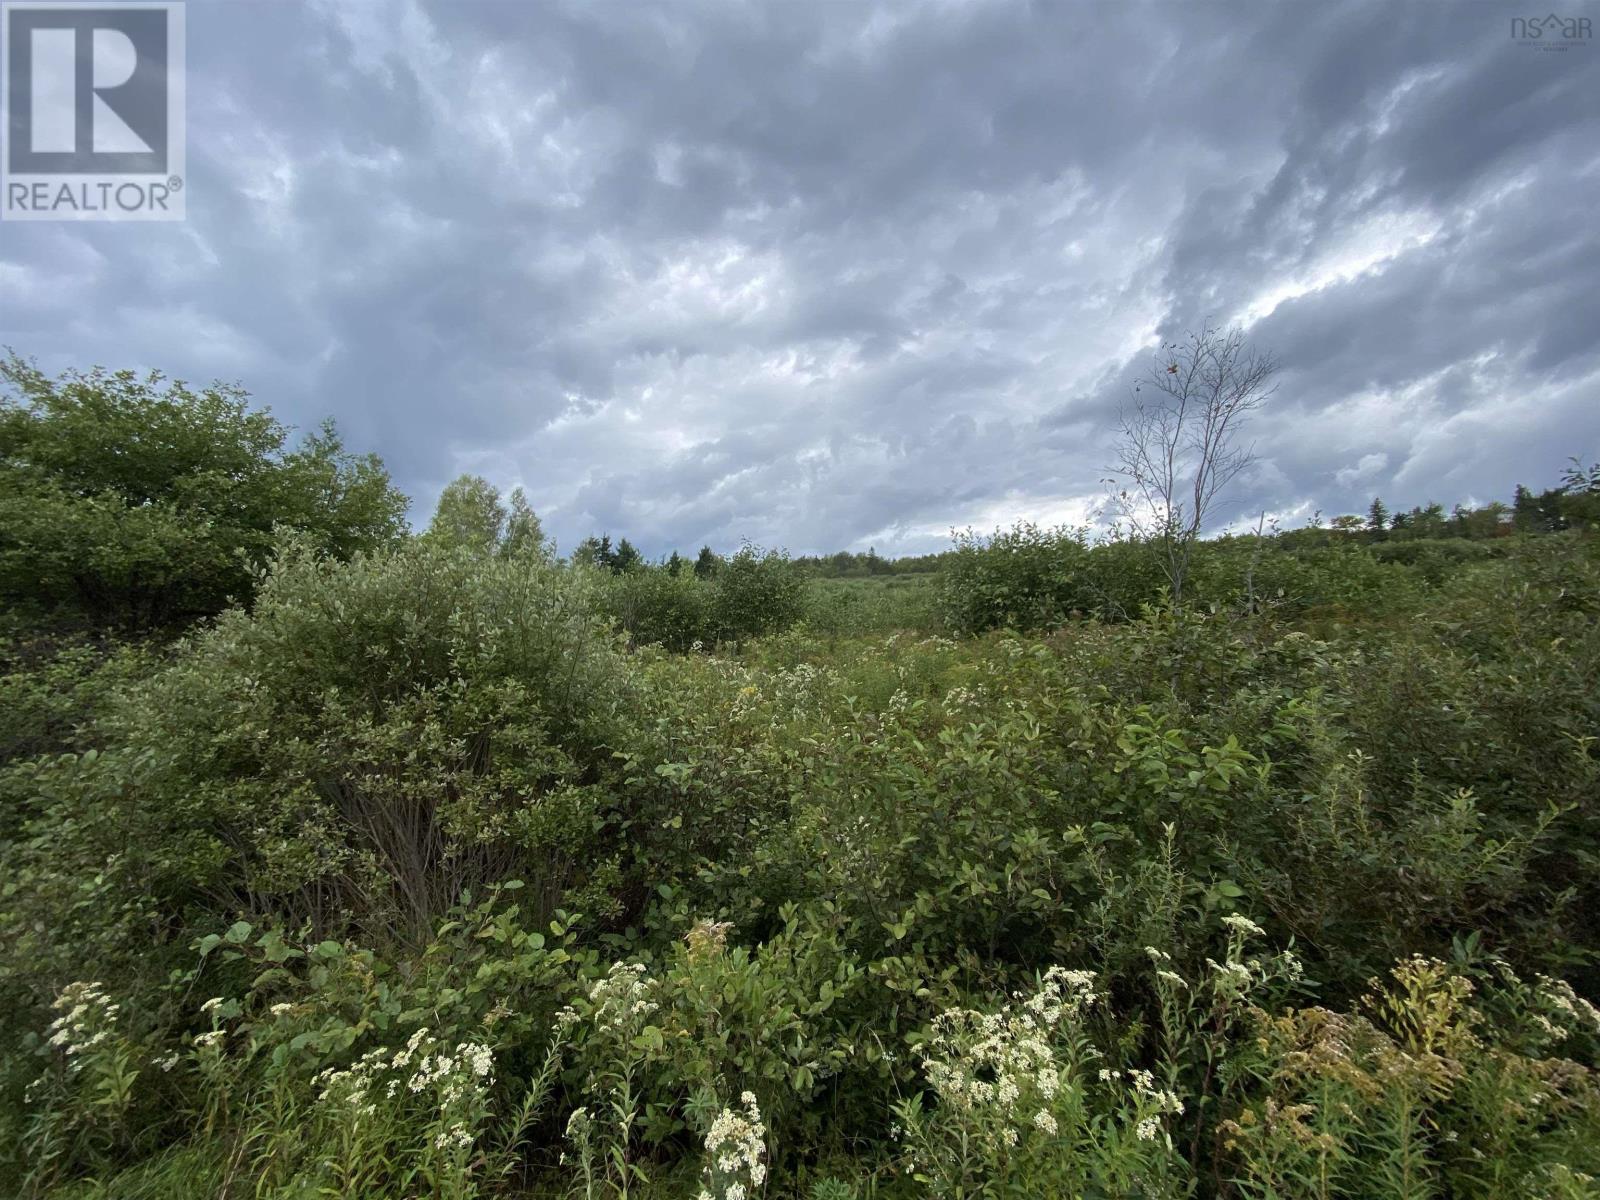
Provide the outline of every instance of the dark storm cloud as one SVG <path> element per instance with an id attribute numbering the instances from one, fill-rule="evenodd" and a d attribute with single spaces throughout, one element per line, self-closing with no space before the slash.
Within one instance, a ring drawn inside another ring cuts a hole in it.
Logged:
<path id="1" fill-rule="evenodd" d="M 1512 8 L 1495 5 L 1118 5 L 936 2 L 912 4 L 230 4 L 189 4 L 189 220 L 181 225 L 7 226 L 0 241 L 1 338 L 52 369 L 96 362 L 239 380 L 297 425 L 335 415 L 353 445 L 382 453 L 424 520 L 440 485 L 464 469 L 525 487 L 564 545 L 603 528 L 657 552 L 749 537 L 801 551 L 876 543 L 880 551 L 931 549 L 952 525 L 1083 518 L 1100 495 L 1115 410 L 1157 344 L 1204 320 L 1239 321 L 1283 362 L 1280 391 L 1255 428 L 1261 460 L 1227 514 L 1350 511 L 1380 491 L 1391 505 L 1504 497 L 1515 482 L 1546 483 L 1569 454 L 1600 455 L 1600 243 L 1591 214 L 1600 179 L 1600 45 L 1549 53 L 1510 40 Z"/>

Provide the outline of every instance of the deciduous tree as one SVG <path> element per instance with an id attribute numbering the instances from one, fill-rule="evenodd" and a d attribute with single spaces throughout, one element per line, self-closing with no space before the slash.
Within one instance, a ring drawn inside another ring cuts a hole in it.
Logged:
<path id="1" fill-rule="evenodd" d="M 1276 364 L 1272 356 L 1249 346 L 1240 328 L 1223 330 L 1207 325 L 1183 341 L 1163 345 L 1121 417 L 1117 472 L 1128 482 L 1119 495 L 1123 513 L 1135 533 L 1156 547 L 1174 604 L 1181 603 L 1194 544 L 1206 527 L 1226 487 L 1255 459 L 1251 447 L 1239 441 L 1247 418 L 1272 395 Z"/>
<path id="2" fill-rule="evenodd" d="M 147 630 L 217 613 L 233 601 L 249 601 L 260 569 L 272 558 L 276 530 L 294 531 L 318 553 L 343 559 L 397 540 L 403 532 L 406 503 L 376 456 L 349 454 L 331 423 L 290 447 L 290 431 L 233 384 L 195 388 L 153 372 L 71 371 L 52 379 L 15 354 L 0 363 L 0 480 L 0 597 L 72 618 Z"/>
<path id="3" fill-rule="evenodd" d="M 463 474 L 446 486 L 441 494 L 427 533 L 429 537 L 482 552 L 491 552 L 499 547 L 506 527 L 507 512 L 499 497 L 498 489 L 482 477 L 470 474 Z"/>

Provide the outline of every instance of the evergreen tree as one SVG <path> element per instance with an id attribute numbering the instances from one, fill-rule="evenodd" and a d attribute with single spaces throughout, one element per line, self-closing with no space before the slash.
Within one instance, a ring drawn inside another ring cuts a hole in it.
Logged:
<path id="1" fill-rule="evenodd" d="M 705 580 L 714 576 L 721 564 L 721 559 L 708 545 L 704 545 L 701 550 L 694 564 L 694 573 L 697 578 Z"/>
<path id="2" fill-rule="evenodd" d="M 1436 538 L 1445 536 L 1447 530 L 1443 506 L 1438 503 L 1432 503 L 1424 507 L 1415 507 L 1410 511 L 1411 527 L 1415 536 L 1421 538 Z"/>
<path id="3" fill-rule="evenodd" d="M 1525 485 L 1519 484 L 1515 487 L 1512 511 L 1513 526 L 1518 533 L 1533 533 L 1544 532 L 1543 523 L 1537 498 Z"/>
<path id="4" fill-rule="evenodd" d="M 1368 511 L 1367 526 L 1368 531 L 1376 535 L 1380 535 L 1387 531 L 1389 516 L 1388 511 L 1381 498 L 1374 497 Z"/>
<path id="5" fill-rule="evenodd" d="M 639 568 L 643 562 L 642 555 L 625 536 L 619 542 L 609 564 L 611 570 L 615 573 L 626 573 Z"/>
<path id="6" fill-rule="evenodd" d="M 1565 509 L 1565 494 L 1561 488 L 1550 488 L 1540 493 L 1535 500 L 1540 532 L 1559 532 L 1569 527 Z"/>

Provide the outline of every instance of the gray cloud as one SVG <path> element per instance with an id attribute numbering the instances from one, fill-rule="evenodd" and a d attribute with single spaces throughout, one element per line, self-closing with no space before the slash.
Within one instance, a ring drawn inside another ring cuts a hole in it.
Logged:
<path id="1" fill-rule="evenodd" d="M 0 338 L 51 369 L 99 362 L 239 380 L 286 419 L 306 427 L 331 413 L 356 446 L 380 451 L 424 519 L 442 483 L 465 469 L 525 488 L 565 545 L 594 530 L 627 535 L 653 553 L 749 537 L 802 552 L 876 543 L 881 551 L 934 549 L 952 524 L 1080 519 L 1101 492 L 1112 416 L 1150 348 L 1203 320 L 1240 321 L 1283 362 L 1280 392 L 1255 426 L 1261 466 L 1236 489 L 1229 514 L 1359 510 L 1378 492 L 1393 506 L 1506 496 L 1515 482 L 1546 483 L 1569 454 L 1600 456 L 1600 247 L 1590 211 L 1600 183 L 1600 45 L 1553 54 L 1512 42 L 1509 8 L 1493 5 L 1050 5 L 952 0 L 881 5 L 503 3 L 246 5 L 196 0 L 189 5 L 189 215 L 184 225 L 8 225 L 0 242 Z"/>

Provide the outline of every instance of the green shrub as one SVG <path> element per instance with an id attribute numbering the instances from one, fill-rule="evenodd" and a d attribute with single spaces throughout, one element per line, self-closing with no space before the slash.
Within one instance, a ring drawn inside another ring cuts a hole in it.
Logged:
<path id="1" fill-rule="evenodd" d="M 676 652 L 689 651 L 696 643 L 709 644 L 714 638 L 711 613 L 713 589 L 689 572 L 672 575 L 662 567 L 640 567 L 624 573 L 607 573 L 603 578 L 602 587 L 606 608 L 635 645 L 657 644 Z"/>
<path id="2" fill-rule="evenodd" d="M 734 555 L 722 563 L 713 576 L 709 609 L 713 629 L 719 639 L 733 641 L 779 632 L 792 626 L 802 616 L 804 601 L 804 580 L 785 553 L 760 548 L 747 543 Z"/>
<path id="3" fill-rule="evenodd" d="M 264 411 L 252 411 L 242 390 L 220 385 L 197 391 L 153 374 L 141 380 L 131 372 L 69 373 L 53 381 L 14 356 L 0 365 L 0 376 L 15 392 L 0 398 L 0 457 L 7 465 L 0 488 L 0 597 L 134 628 L 156 628 L 211 614 L 250 596 L 254 574 L 270 557 L 275 527 L 293 530 L 324 552 L 341 558 L 391 542 L 400 534 L 406 504 L 376 457 L 348 454 L 330 424 L 292 450 L 286 448 L 289 431 Z"/>
<path id="4" fill-rule="evenodd" d="M 90 726 L 119 688 L 153 671 L 159 660 L 155 651 L 140 645 L 122 645 L 109 639 L 79 635 L 34 635 L 0 644 L 0 764 L 44 754 L 89 748 Z"/>
<path id="5" fill-rule="evenodd" d="M 233 612 L 180 648 L 170 668 L 125 692 L 95 727 L 103 752 L 22 763 L 4 784 L 29 815 L 26 836 L 10 853 L 35 901 L 46 904 L 62 871 L 89 870 L 102 892 L 179 907 L 190 902 L 279 914 L 327 929 L 427 928 L 463 891 L 502 877 L 526 878 L 545 906 L 606 873 L 611 857 L 596 840 L 612 809 L 601 787 L 627 696 L 621 661 L 599 614 L 591 578 L 533 559 L 491 559 L 421 541 L 392 554 L 332 563 L 292 545 L 264 581 L 252 613 Z"/>
<path id="6" fill-rule="evenodd" d="M 1438 585 L 1466 564 L 1481 562 L 1504 556 L 1509 550 L 1504 542 L 1472 541 L 1460 538 L 1405 539 L 1372 546 L 1371 555 L 1379 562 L 1401 564 L 1414 570 L 1429 584 Z"/>
<path id="7" fill-rule="evenodd" d="M 998 530 L 986 539 L 969 530 L 956 534 L 954 551 L 946 558 L 940 581 L 939 610 L 947 627 L 964 635 L 1002 628 L 1025 631 L 1055 626 L 1075 613 L 1087 612 L 1098 607 L 1084 573 L 1088 556 L 1082 533 L 1063 528 L 1043 528 L 1023 521 L 1008 530 Z"/>

